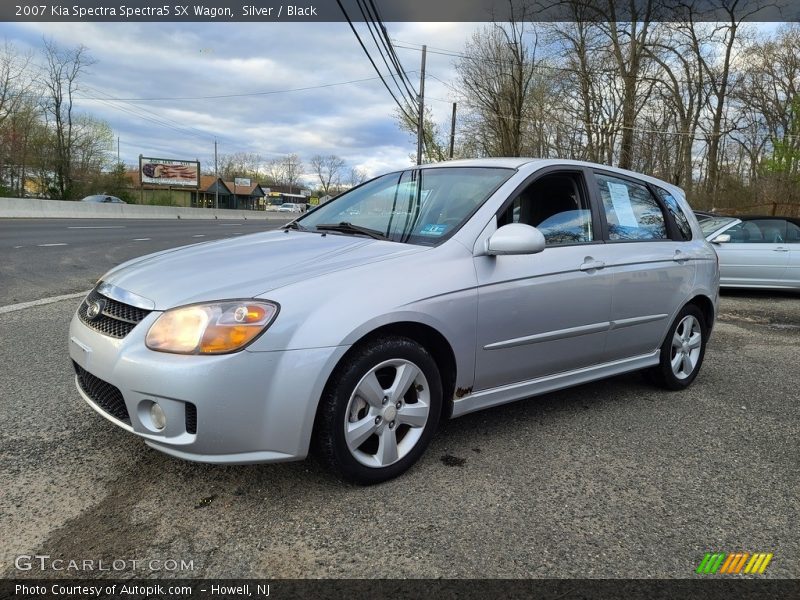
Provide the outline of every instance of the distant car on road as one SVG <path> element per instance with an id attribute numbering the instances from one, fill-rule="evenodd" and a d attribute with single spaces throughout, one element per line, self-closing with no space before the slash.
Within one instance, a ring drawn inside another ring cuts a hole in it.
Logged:
<path id="1" fill-rule="evenodd" d="M 714 246 L 720 261 L 720 283 L 721 287 L 741 288 L 800 289 L 800 219 L 765 216 L 720 217 L 715 215 L 700 222 L 704 235 Z"/>
<path id="2" fill-rule="evenodd" d="M 107 203 L 122 204 L 126 204 L 126 202 L 117 197 L 108 195 L 100 194 L 95 195 L 90 195 L 85 197 L 80 201 L 91 203 Z"/>
<path id="3" fill-rule="evenodd" d="M 305 458 L 312 441 L 329 466 L 347 479 L 364 484 L 388 480 L 409 468 L 427 448 L 440 420 L 631 371 L 645 370 L 654 382 L 673 391 L 688 387 L 698 374 L 717 311 L 718 263 L 680 189 L 652 177 L 596 164 L 573 161 L 510 158 L 443 162 L 382 175 L 271 231 L 172 250 L 134 259 L 106 273 L 78 308 L 70 326 L 69 347 L 79 393 L 94 410 L 157 449 L 179 458 L 220 464 L 270 462 Z"/>
<path id="4" fill-rule="evenodd" d="M 294 203 L 284 203 L 278 208 L 278 212 L 283 212 L 298 213 L 302 212 L 301 205 Z"/>

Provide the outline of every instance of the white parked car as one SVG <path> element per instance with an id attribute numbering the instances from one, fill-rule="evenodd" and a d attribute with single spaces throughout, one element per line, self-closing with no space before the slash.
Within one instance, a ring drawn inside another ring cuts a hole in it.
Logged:
<path id="1" fill-rule="evenodd" d="M 298 213 L 302 212 L 301 205 L 294 203 L 283 203 L 278 209 L 279 212 L 283 212 Z"/>
<path id="2" fill-rule="evenodd" d="M 721 287 L 740 288 L 791 289 L 800 290 L 800 219 L 785 217 L 763 216 L 744 216 L 736 217 L 714 216 L 701 221 L 701 227 L 708 240 L 713 244 L 719 257 Z"/>

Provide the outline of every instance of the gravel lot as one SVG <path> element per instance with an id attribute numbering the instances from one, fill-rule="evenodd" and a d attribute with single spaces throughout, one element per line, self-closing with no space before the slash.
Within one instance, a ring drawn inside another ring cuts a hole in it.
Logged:
<path id="1" fill-rule="evenodd" d="M 653 389 L 636 373 L 469 415 L 445 424 L 422 461 L 402 478 L 370 489 L 350 486 L 333 479 L 315 462 L 227 467 L 194 464 L 163 456 L 96 415 L 75 393 L 66 352 L 68 323 L 77 299 L 0 315 L 0 362 L 7 366 L 0 373 L 0 540 L 0 575 L 7 577 L 71 575 L 14 570 L 15 556 L 36 553 L 64 559 L 193 561 L 194 570 L 182 573 L 133 571 L 114 575 L 228 577 L 478 577 L 482 578 L 573 577 L 691 577 L 705 551 L 767 551 L 776 553 L 766 577 L 800 577 L 800 476 L 798 396 L 800 385 L 800 294 L 726 293 L 701 375 L 688 391 L 673 394 Z"/>

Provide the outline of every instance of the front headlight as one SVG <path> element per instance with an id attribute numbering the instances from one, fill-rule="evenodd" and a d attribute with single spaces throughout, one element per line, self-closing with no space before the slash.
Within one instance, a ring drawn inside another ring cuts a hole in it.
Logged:
<path id="1" fill-rule="evenodd" d="M 278 312 L 278 305 L 269 302 L 249 300 L 215 302 L 213 303 L 192 305 L 169 310 L 163 313 L 150 328 L 146 337 L 146 345 L 150 350 L 183 354 L 222 354 L 236 351 L 241 349 L 251 342 L 271 324 Z"/>

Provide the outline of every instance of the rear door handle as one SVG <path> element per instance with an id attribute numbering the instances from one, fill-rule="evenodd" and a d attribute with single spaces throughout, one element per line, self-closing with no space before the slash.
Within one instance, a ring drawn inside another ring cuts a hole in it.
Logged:
<path id="1" fill-rule="evenodd" d="M 789 252 L 789 249 L 784 247 L 778 247 L 774 249 L 773 250 L 773 251 L 778 252 Z"/>
<path id="2" fill-rule="evenodd" d="M 580 271 L 590 271 L 602 269 L 606 266 L 604 262 L 592 259 L 591 257 L 586 257 L 580 267 Z"/>
<path id="3" fill-rule="evenodd" d="M 673 257 L 673 261 L 681 263 L 688 261 L 690 258 L 690 256 L 684 253 L 677 249 Z"/>

